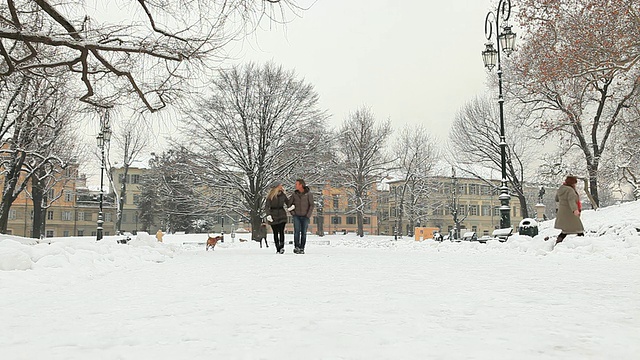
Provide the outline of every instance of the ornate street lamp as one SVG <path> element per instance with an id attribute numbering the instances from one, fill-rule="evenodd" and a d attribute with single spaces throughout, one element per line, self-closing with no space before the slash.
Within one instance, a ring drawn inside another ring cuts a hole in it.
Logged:
<path id="1" fill-rule="evenodd" d="M 510 0 L 500 0 L 496 12 L 489 12 L 486 17 L 485 22 L 485 35 L 488 41 L 485 45 L 485 49 L 482 53 L 484 64 L 490 71 L 497 65 L 499 93 L 498 101 L 499 105 L 500 127 L 500 135 L 501 169 L 502 175 L 499 199 L 501 204 L 500 209 L 500 228 L 511 228 L 510 213 L 510 199 L 509 190 L 507 185 L 506 164 L 506 143 L 503 106 L 504 101 L 502 83 L 501 52 L 504 52 L 508 57 L 514 49 L 516 34 L 512 32 L 511 27 L 507 23 L 510 16 L 511 8 L 511 4 Z M 501 19 L 505 24 L 502 29 L 502 33 L 498 34 Z M 495 25 L 496 47 L 492 41 Z"/>
<path id="2" fill-rule="evenodd" d="M 108 124 L 108 114 L 107 112 L 101 120 L 101 128 L 99 133 L 97 136 L 97 145 L 101 152 L 101 167 L 100 182 L 99 205 L 99 210 L 97 224 L 97 236 L 96 240 L 98 241 L 103 238 L 103 229 L 104 219 L 103 215 L 104 183 L 105 159 L 105 146 L 110 142 L 111 134 L 111 130 Z"/>

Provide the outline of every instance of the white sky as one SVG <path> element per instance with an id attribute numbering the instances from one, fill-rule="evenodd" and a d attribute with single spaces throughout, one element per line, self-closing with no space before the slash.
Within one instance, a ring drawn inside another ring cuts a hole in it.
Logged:
<path id="1" fill-rule="evenodd" d="M 350 112 L 363 105 L 370 106 L 379 119 L 390 118 L 395 129 L 408 124 L 424 124 L 438 137 L 444 140 L 457 111 L 465 102 L 486 91 L 486 76 L 481 57 L 485 41 L 484 22 L 487 11 L 496 6 L 491 0 L 458 1 L 380 0 L 318 0 L 311 8 L 285 27 L 277 26 L 259 31 L 241 46 L 236 46 L 231 53 L 239 55 L 238 60 L 272 61 L 296 70 L 298 74 L 314 85 L 320 96 L 321 106 L 329 111 L 331 125 L 338 126 Z"/>

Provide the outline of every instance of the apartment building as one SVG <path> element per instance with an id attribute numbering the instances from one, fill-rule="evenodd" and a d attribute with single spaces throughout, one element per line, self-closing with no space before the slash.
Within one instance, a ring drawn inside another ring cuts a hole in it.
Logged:
<path id="1" fill-rule="evenodd" d="M 334 187 L 328 181 L 320 192 L 314 192 L 314 198 L 316 205 L 308 230 L 312 233 L 336 234 L 353 233 L 357 232 L 357 218 L 355 201 L 346 188 L 342 187 Z M 374 185 L 369 190 L 367 194 L 367 199 L 363 205 L 364 209 L 363 222 L 363 233 L 368 234 L 376 235 L 379 233 L 378 224 L 378 217 L 377 210 L 380 202 L 378 188 Z M 287 232 L 293 232 L 292 220 L 288 222 L 286 229 Z"/>
<path id="2" fill-rule="evenodd" d="M 438 227 L 444 233 L 450 233 L 456 226 L 453 208 L 457 209 L 456 217 L 461 229 L 465 229 L 476 232 L 479 236 L 491 234 L 493 230 L 499 227 L 500 221 L 499 202 L 498 198 L 500 181 L 492 179 L 489 183 L 476 178 L 435 176 L 429 179 L 431 191 L 425 195 L 425 199 L 419 205 L 421 212 L 415 219 L 413 226 Z M 401 203 L 404 180 L 388 181 L 388 194 L 386 198 L 386 203 L 381 204 L 381 233 L 388 234 L 393 234 L 397 231 L 399 235 L 413 235 L 413 231 L 406 213 L 407 205 L 401 217 Z M 511 224 L 515 229 L 522 218 L 520 203 L 518 197 L 512 196 L 510 201 L 511 211 Z M 533 194 L 537 192 L 537 186 L 526 189 Z M 408 200 L 405 192 L 405 205 Z"/>
<path id="3" fill-rule="evenodd" d="M 77 165 L 72 164 L 60 174 L 58 181 L 48 190 L 47 197 L 51 203 L 45 210 L 44 228 L 43 237 L 96 236 L 99 207 L 99 191 L 88 189 L 86 185 L 86 177 L 77 173 Z M 13 203 L 9 213 L 7 233 L 20 236 L 33 237 L 33 201 L 30 195 L 30 191 L 23 191 Z M 111 197 L 107 195 L 103 198 L 104 232 L 106 236 L 115 234 L 115 207 Z"/>
<path id="4" fill-rule="evenodd" d="M 110 178 L 113 179 L 113 189 L 111 190 L 113 198 L 119 198 L 112 193 L 119 193 L 123 183 L 126 183 L 126 192 L 122 209 L 122 220 L 120 230 L 124 232 L 130 232 L 134 234 L 139 230 L 151 232 L 155 233 L 157 230 L 155 225 L 150 229 L 143 229 L 139 220 L 139 213 L 138 206 L 142 190 L 142 180 L 145 174 L 148 170 L 148 166 L 146 162 L 138 161 L 134 161 L 128 168 L 126 178 L 124 173 L 126 169 L 121 165 L 117 164 L 110 168 Z"/>

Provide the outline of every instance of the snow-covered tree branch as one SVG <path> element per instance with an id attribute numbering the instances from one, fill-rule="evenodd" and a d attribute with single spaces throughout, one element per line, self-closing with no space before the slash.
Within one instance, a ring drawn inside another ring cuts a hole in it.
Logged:
<path id="1" fill-rule="evenodd" d="M 46 76 L 52 69 L 63 70 L 76 75 L 84 89 L 80 100 L 101 107 L 110 107 L 131 94 L 138 98 L 149 111 L 156 111 L 165 107 L 168 100 L 184 89 L 184 81 L 192 76 L 191 72 L 202 66 L 210 59 L 222 56 L 221 49 L 230 42 L 241 38 L 255 29 L 262 20 L 282 22 L 304 10 L 292 0 L 192 0 L 170 1 L 140 0 L 81 1 L 19 0 L 8 0 L 0 5 L 0 75 L 5 76 L 25 72 Z"/>

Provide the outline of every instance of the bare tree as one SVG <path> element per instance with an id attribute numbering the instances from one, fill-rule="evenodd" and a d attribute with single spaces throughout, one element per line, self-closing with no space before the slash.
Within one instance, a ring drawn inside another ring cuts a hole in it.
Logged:
<path id="1" fill-rule="evenodd" d="M 519 12 L 525 40 L 508 72 L 513 75 L 509 82 L 508 92 L 522 101 L 533 114 L 531 118 L 537 126 L 562 144 L 567 143 L 565 150 L 575 148 L 582 152 L 584 177 L 588 179 L 587 193 L 592 200 L 592 205 L 597 208 L 600 203 L 600 166 L 606 155 L 613 134 L 640 91 L 640 70 L 638 44 L 640 33 L 637 2 L 626 0 L 615 0 L 604 2 L 593 0 L 567 0 L 543 3 L 533 0 L 524 0 Z"/>
<path id="2" fill-rule="evenodd" d="M 150 162 L 150 171 L 145 177 L 143 190 L 139 207 L 143 225 L 148 226 L 158 221 L 160 226 L 169 232 L 181 231 L 192 232 L 196 230 L 196 224 L 207 220 L 213 215 L 210 210 L 212 205 L 218 205 L 222 202 L 230 200 L 229 196 L 223 197 L 202 182 L 202 175 L 206 173 L 198 156 L 184 147 L 179 147 L 155 156 Z"/>
<path id="3" fill-rule="evenodd" d="M 272 63 L 261 66 L 250 64 L 221 71 L 212 81 L 212 95 L 199 103 L 196 111 L 187 117 L 184 133 L 205 172 L 200 175 L 204 185 L 230 195 L 239 194 L 239 198 L 229 197 L 228 209 L 246 217 L 250 220 L 253 229 L 259 229 L 266 190 L 273 180 L 284 181 L 306 176 L 306 169 L 312 168 L 317 161 L 316 153 L 325 146 L 324 130 L 326 115 L 318 106 L 318 95 L 311 85 L 297 78 L 296 74 Z"/>
<path id="4" fill-rule="evenodd" d="M 357 236 L 364 237 L 363 216 L 367 207 L 371 205 L 371 198 L 369 194 L 373 186 L 379 182 L 384 176 L 392 162 L 385 152 L 386 144 L 392 132 L 390 120 L 379 123 L 370 109 L 366 107 L 362 107 L 349 115 L 338 131 L 338 162 L 343 186 L 349 191 L 357 221 Z"/>
<path id="5" fill-rule="evenodd" d="M 636 101 L 631 110 L 624 119 L 619 130 L 614 138 L 613 149 L 612 154 L 616 154 L 610 157 L 609 161 L 605 161 L 605 165 L 608 164 L 613 167 L 612 172 L 615 178 L 614 181 L 617 185 L 622 193 L 630 195 L 635 200 L 640 199 L 640 152 L 637 151 L 640 147 L 640 104 Z"/>
<path id="6" fill-rule="evenodd" d="M 289 14 L 295 14 L 302 10 L 293 0 L 235 0 L 129 1 L 113 0 L 105 2 L 87 0 L 56 2 L 45 0 L 9 0 L 0 6 L 0 75 L 5 76 L 20 72 L 38 73 L 45 76 L 53 69 L 61 69 L 77 75 L 85 90 L 80 100 L 102 107 L 109 107 L 131 94 L 140 99 L 149 111 L 160 110 L 181 88 L 184 81 L 191 77 L 190 70 L 221 54 L 221 50 L 226 44 L 251 32 L 264 18 L 273 21 L 285 21 Z"/>
<path id="7" fill-rule="evenodd" d="M 0 204 L 0 232 L 6 231 L 9 211 L 11 206 L 20 193 L 24 191 L 33 179 L 35 185 L 31 194 L 35 204 L 34 212 L 41 212 L 43 207 L 47 206 L 47 201 L 39 201 L 42 197 L 42 192 L 47 190 L 43 183 L 52 184 L 51 178 L 58 178 L 57 173 L 64 169 L 70 158 L 68 150 L 74 147 L 68 141 L 65 146 L 61 146 L 61 141 L 65 138 L 72 118 L 68 115 L 73 113 L 67 102 L 64 79 L 58 77 L 44 78 L 34 78 L 25 76 L 14 82 L 6 97 L 2 97 L 3 114 L 2 145 L 0 149 L 0 171 L 4 178 L 2 197 Z M 12 81 L 3 81 L 4 85 L 12 84 Z"/>
<path id="8" fill-rule="evenodd" d="M 127 186 L 129 179 L 129 170 L 132 165 L 138 158 L 142 151 L 148 146 L 149 138 L 149 131 L 145 122 L 138 121 L 134 118 L 130 117 L 121 122 L 113 129 L 112 141 L 116 148 L 110 147 L 121 160 L 115 164 L 108 167 L 121 166 L 123 170 L 121 179 L 118 179 L 121 187 L 117 190 L 115 186 L 116 179 L 112 178 L 113 172 L 107 172 L 111 186 L 114 190 L 117 205 L 116 222 L 116 230 L 120 233 L 123 214 L 123 210 L 127 196 Z M 103 115 L 109 117 L 110 111 L 106 110 Z"/>
<path id="9" fill-rule="evenodd" d="M 415 225 L 426 219 L 429 209 L 427 203 L 433 189 L 431 171 L 437 160 L 435 142 L 425 127 L 421 125 L 417 127 L 407 125 L 401 131 L 393 149 L 395 161 L 395 170 L 404 182 L 399 188 L 400 192 L 398 206 L 399 220 L 397 226 L 403 234 L 403 216 L 407 216 L 410 229 L 414 229 Z"/>
<path id="10" fill-rule="evenodd" d="M 494 183 L 487 179 L 482 170 L 487 169 L 501 170 L 501 160 L 499 116 L 495 104 L 487 98 L 479 97 L 467 102 L 457 114 L 450 132 L 450 140 L 451 152 L 455 162 L 461 170 L 483 181 L 494 188 Z M 528 217 L 528 208 L 524 188 L 525 173 L 534 153 L 542 150 L 540 145 L 532 143 L 536 130 L 523 127 L 522 124 L 518 123 L 515 116 L 507 116 L 505 120 L 508 125 L 506 155 L 506 166 L 507 180 L 511 185 L 512 194 L 519 198 L 522 217 Z"/>

